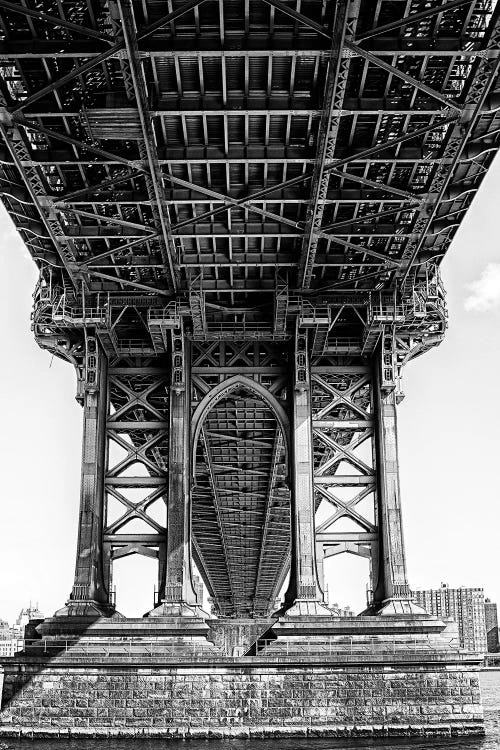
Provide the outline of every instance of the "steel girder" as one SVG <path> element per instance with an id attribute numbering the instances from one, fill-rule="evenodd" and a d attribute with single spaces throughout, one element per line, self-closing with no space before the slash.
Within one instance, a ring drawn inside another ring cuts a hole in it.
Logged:
<path id="1" fill-rule="evenodd" d="M 69 160 L 75 163 L 74 175 L 90 173 L 90 185 L 103 179 L 111 186 L 115 172 L 122 188 L 133 182 L 146 188 L 146 204 L 123 205 L 112 200 L 118 192 L 108 193 L 101 205 L 109 216 L 120 220 L 124 212 L 152 225 L 167 216 L 165 205 L 154 219 L 154 204 L 160 205 L 157 189 L 165 189 L 174 225 L 197 219 L 197 195 L 192 193 L 193 202 L 183 205 L 194 207 L 189 216 L 176 200 L 181 184 L 172 183 L 173 195 L 169 192 L 169 180 L 180 179 L 223 205 L 215 203 L 212 212 L 219 212 L 228 232 L 227 239 L 210 234 L 178 235 L 179 246 L 174 250 L 169 230 L 160 228 L 164 238 L 160 246 L 170 250 L 141 265 L 132 257 L 104 276 L 84 275 L 88 288 L 113 290 L 139 283 L 168 290 L 168 277 L 178 276 L 181 289 L 191 277 L 185 269 L 197 266 L 207 283 L 207 290 L 234 286 L 240 300 L 254 284 L 252 265 L 232 262 L 234 242 L 254 247 L 257 253 L 272 243 L 276 248 L 277 266 L 281 245 L 288 243 L 293 257 L 302 248 L 303 257 L 311 257 L 306 210 L 316 217 L 320 203 L 307 186 L 324 184 L 344 192 L 346 179 L 334 173 L 319 181 L 316 175 L 324 158 L 322 134 L 333 100 L 338 121 L 332 158 L 339 163 L 338 171 L 370 180 L 373 185 L 385 181 L 397 189 L 398 185 L 416 183 L 414 193 L 421 202 L 435 163 L 450 177 L 453 166 L 440 153 L 441 144 L 447 143 L 451 126 L 459 129 L 465 116 L 469 125 L 462 142 L 485 131 L 496 115 L 486 116 L 488 92 L 495 79 L 496 38 L 495 15 L 489 24 L 486 12 L 467 3 L 450 2 L 422 11 L 416 1 L 408 11 L 408 17 L 391 19 L 384 1 L 369 9 L 361 3 L 349 22 L 358 31 L 347 40 L 335 39 L 329 52 L 328 47 L 335 33 L 333 16 L 326 5 L 318 15 L 314 3 L 304 5 L 300 13 L 285 3 L 276 2 L 266 11 L 257 1 L 241 14 L 241 34 L 247 34 L 251 43 L 241 56 L 241 50 L 223 49 L 227 37 L 223 23 L 229 23 L 230 35 L 237 32 L 231 8 L 220 19 L 218 32 L 208 25 L 198 50 L 185 46 L 184 35 L 192 25 L 196 32 L 209 19 L 209 8 L 193 2 L 182 3 L 165 17 L 154 19 L 135 7 L 136 20 L 131 17 L 132 7 L 120 13 L 121 37 L 112 45 L 112 31 L 117 29 L 117 18 L 107 18 L 105 14 L 84 18 L 77 36 L 70 21 L 62 16 L 60 26 L 51 16 L 28 8 L 24 23 L 22 8 L 12 8 L 12 3 L 4 2 L 1 8 L 9 30 L 4 44 L 16 44 L 16 25 L 24 31 L 26 23 L 34 43 L 52 43 L 41 34 L 44 28 L 69 48 L 61 68 L 47 76 L 44 66 L 24 72 L 22 59 L 14 55 L 4 67 L 6 107 L 15 119 L 25 116 L 16 127 L 37 126 L 43 150 L 50 155 L 45 165 L 35 158 L 33 168 L 47 181 L 47 171 L 53 172 L 52 184 L 67 184 L 70 174 Z M 345 265 L 333 267 L 323 260 L 339 246 L 327 233 L 319 234 L 319 262 L 310 265 L 308 287 L 350 278 L 356 287 L 363 270 L 350 274 L 351 263 L 362 262 L 367 250 L 381 259 L 380 276 L 367 276 L 368 284 L 394 279 L 382 258 L 396 269 L 405 254 L 402 276 L 407 275 L 406 258 L 416 259 L 415 250 L 432 241 L 442 249 L 446 237 L 452 237 L 455 226 L 447 227 L 437 236 L 428 220 L 424 234 L 418 231 L 405 238 L 396 229 L 402 225 L 412 229 L 417 211 L 402 202 L 389 223 L 389 232 L 361 235 L 354 229 L 358 219 L 368 214 L 366 221 L 374 227 L 387 215 L 383 193 L 361 196 L 354 209 L 340 200 L 331 204 L 323 197 L 320 204 L 329 211 L 328 226 L 355 219 L 343 251 Z M 303 236 L 281 238 L 242 232 L 239 225 L 251 223 L 250 210 L 297 224 Z M 271 23 L 278 24 L 281 53 L 251 32 L 253 22 L 265 29 L 266 12 Z M 115 162 L 103 163 L 98 180 L 92 179 L 96 153 L 87 146 L 104 145 L 109 158 L 115 150 Z M 93 256 L 95 248 L 77 226 L 78 243 L 71 230 L 68 243 L 78 248 L 77 255 Z M 471 114 L 467 91 L 479 63 L 481 84 L 476 110 Z M 146 144 L 154 138 L 157 155 L 146 156 L 149 166 L 145 170 L 139 140 L 133 142 L 141 130 L 147 133 Z M 288 162 L 280 153 L 273 161 L 272 149 L 289 139 L 301 153 Z M 176 159 L 161 160 L 162 143 L 168 135 L 169 154 L 175 147 L 178 132 L 185 152 Z M 228 262 L 206 264 L 204 249 L 217 242 Z M 117 92 L 104 108 L 97 107 L 103 82 Z M 62 163 L 53 150 L 62 147 L 57 141 L 70 134 L 74 137 Z M 85 44 L 85 30 L 106 48 L 100 52 L 76 47 Z M 381 145 L 386 137 L 393 147 L 376 151 L 367 148 L 368 127 L 373 128 L 372 144 Z M 140 165 L 140 176 L 131 170 L 130 183 L 113 166 Z M 173 57 L 167 60 L 161 57 L 161 38 L 174 43 Z M 132 137 L 118 158 L 114 134 L 126 139 L 127 128 Z M 253 185 L 256 177 L 262 189 L 250 191 L 251 201 L 240 199 L 242 187 Z M 125 86 L 129 69 L 136 96 L 131 103 Z M 405 160 L 402 145 L 405 141 L 421 150 L 420 156 L 410 149 Z M 433 29 L 435 49 L 424 49 L 429 29 Z M 438 220 L 440 212 L 432 189 L 428 199 Z M 259 157 L 254 153 L 260 138 L 256 133 L 264 132 L 263 151 Z M 156 238 L 145 243 L 146 256 L 154 255 Z M 474 183 L 479 179 L 474 162 L 466 168 Z M 213 67 L 220 69 L 219 92 L 214 89 Z M 106 132 L 104 113 L 119 125 Z M 242 135 L 247 154 L 242 156 L 235 145 Z M 344 162 L 343 151 L 353 149 L 357 158 Z M 97 203 L 82 204 L 95 214 L 99 226 Z M 459 202 L 462 212 L 470 201 L 471 192 Z M 112 250 L 114 239 L 103 234 L 102 241 Z M 378 105 L 371 110 L 369 104 L 378 88 Z M 268 64 L 268 84 L 263 80 L 262 64 Z M 174 104 L 183 98 L 189 104 L 183 110 Z M 223 133 L 220 150 L 210 148 Z M 281 202 L 283 193 L 291 196 L 290 206 Z M 336 66 L 349 72 L 339 78 L 335 73 Z M 153 194 L 146 185 L 155 173 Z M 294 44 L 283 44 L 286 35 L 293 35 Z M 471 45 L 479 48 L 471 65 Z M 470 44 L 462 52 L 460 45 L 470 37 Z M 491 151 L 479 158 L 489 164 Z M 134 24 L 138 27 L 136 46 L 133 40 Z M 269 274 L 263 265 L 261 274 L 266 282 Z M 155 91 L 152 100 L 146 103 L 143 97 Z M 455 106 L 457 119 L 446 115 Z M 293 288 L 294 266 L 288 266 Z M 162 278 L 162 264 L 171 268 Z M 320 220 L 315 229 L 321 232 L 324 222 Z M 302 49 L 300 55 L 290 53 L 290 49 Z M 313 108 L 302 105 L 308 101 L 316 104 Z M 358 234 L 360 249 L 353 248 Z M 72 70 L 71 46 L 76 64 Z M 120 100 L 120 80 L 125 99 Z M 251 102 L 258 102 L 258 109 L 251 109 Z M 455 82 L 448 92 L 446 81 Z M 70 225 L 83 223 L 74 217 Z M 303 194 L 292 196 L 294 187 Z M 199 147 L 209 150 L 201 157 Z M 29 137 L 28 141 L 33 152 L 33 137 Z M 400 132 L 405 140 L 392 137 Z M 214 300 L 224 299 L 215 291 Z M 352 87 L 360 80 L 360 91 Z M 431 143 L 437 157 L 429 152 Z M 263 162 L 260 176 L 258 158 Z M 151 283 L 154 275 L 161 283 Z M 409 65 L 413 47 L 416 53 Z M 323 157 L 313 165 L 321 151 Z M 167 81 L 177 82 L 173 88 Z M 223 279 L 225 284 L 212 283 Z"/>

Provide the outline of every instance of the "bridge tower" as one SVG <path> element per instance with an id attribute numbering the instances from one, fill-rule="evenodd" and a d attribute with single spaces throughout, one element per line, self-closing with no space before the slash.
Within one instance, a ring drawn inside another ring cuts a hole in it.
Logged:
<path id="1" fill-rule="evenodd" d="M 38 345 L 75 367 L 83 429 L 79 527 L 73 588 L 54 616 L 31 626 L 32 643 L 10 660 L 5 660 L 0 732 L 63 732 L 106 736 L 115 732 L 192 736 L 315 733 L 481 733 L 482 717 L 477 680 L 467 672 L 481 657 L 459 650 L 456 629 L 416 607 L 407 576 L 399 479 L 397 415 L 404 366 L 442 341 L 448 320 L 439 266 L 500 144 L 499 82 L 500 6 L 495 0 L 393 3 L 388 0 L 176 0 L 166 5 L 149 0 L 69 0 L 39 5 L 0 0 L 0 181 L 2 199 L 40 272 L 31 323 Z M 367 608 L 358 616 L 343 618 L 325 602 L 325 560 L 352 553 L 370 561 Z M 113 600 L 113 567 L 118 559 L 138 553 L 158 562 L 156 598 L 142 618 L 125 618 Z M 213 612 L 206 613 L 193 582 L 195 565 L 209 593 Z"/>
<path id="2" fill-rule="evenodd" d="M 444 291 L 437 275 L 407 301 L 396 293 L 370 294 L 362 340 L 328 340 L 316 351 L 313 343 L 349 299 L 340 294 L 323 310 L 292 300 L 287 315 L 293 317 L 294 335 L 287 340 L 244 338 L 246 332 L 235 327 L 232 338 L 207 342 L 185 332 L 183 318 L 176 307 L 147 311 L 154 344 L 149 352 L 131 342 L 126 356 L 105 349 L 109 334 L 94 326 L 114 311 L 68 308 L 58 300 L 51 320 L 81 322 L 85 326 L 78 367 L 78 396 L 83 408 L 83 446 L 79 526 L 74 585 L 66 605 L 41 629 L 49 633 L 52 626 L 80 630 L 84 624 L 100 617 L 116 617 L 112 583 L 112 562 L 128 554 L 142 554 L 159 560 L 157 598 L 147 616 L 201 617 L 192 581 L 193 553 L 206 576 L 216 615 L 235 618 L 271 617 L 275 614 L 332 617 L 324 599 L 323 560 L 330 555 L 348 552 L 370 558 L 370 593 L 366 615 L 423 613 L 414 603 L 407 576 L 401 515 L 396 408 L 401 397 L 401 371 L 405 361 L 440 341 L 446 326 Z M 232 524 L 246 526 L 249 512 L 259 515 L 258 547 L 252 547 L 243 530 L 231 531 Z M 207 535 L 208 511 L 219 516 L 216 552 L 204 545 L 215 546 L 213 531 Z M 335 521 L 345 517 L 359 524 L 359 532 L 336 532 Z M 368 496 L 373 504 L 371 520 L 358 512 L 357 506 Z M 164 510 L 164 523 L 155 520 L 149 509 L 157 502 Z M 141 532 L 127 530 L 128 524 L 138 518 L 150 527 Z M 316 514 L 323 501 L 331 512 L 318 524 Z M 40 329 L 38 307 L 34 327 L 41 344 L 48 338 Z M 282 602 L 276 603 L 286 573 L 290 580 Z M 214 427 L 223 431 L 209 448 L 207 442 Z M 368 449 L 368 459 L 357 456 L 360 445 Z M 340 490 L 351 490 L 351 500 L 341 500 Z M 112 499 L 118 500 L 120 513 L 112 515 Z M 113 447 L 122 447 L 122 456 L 114 459 Z M 235 573 L 244 559 L 249 569 Z M 260 470 L 266 481 L 251 479 Z M 230 450 L 232 441 L 238 445 L 233 457 Z M 224 492 L 238 499 L 223 500 Z"/>

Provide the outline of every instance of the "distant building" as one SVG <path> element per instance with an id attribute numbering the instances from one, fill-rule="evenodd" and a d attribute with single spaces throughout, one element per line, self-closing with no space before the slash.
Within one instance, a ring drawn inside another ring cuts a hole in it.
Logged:
<path id="1" fill-rule="evenodd" d="M 0 641 L 6 640 L 10 638 L 10 632 L 9 623 L 6 621 L 0 619 Z"/>
<path id="2" fill-rule="evenodd" d="M 470 588 L 464 587 L 452 588 L 443 583 L 439 589 L 422 590 L 413 592 L 416 603 L 428 613 L 442 618 L 451 617 L 458 625 L 460 644 L 462 648 L 480 653 L 486 653 L 487 647 L 484 592 L 482 588 Z"/>
<path id="3" fill-rule="evenodd" d="M 498 652 L 500 648 L 498 620 L 497 604 L 489 600 L 491 599 L 485 599 L 485 621 L 487 637 L 487 652 Z"/>
<path id="4" fill-rule="evenodd" d="M 348 604 L 347 606 L 339 608 L 339 616 L 342 617 L 354 617 L 357 615 L 356 614 Z"/>
<path id="5" fill-rule="evenodd" d="M 351 607 L 347 605 L 344 607 L 339 606 L 337 602 L 329 603 L 328 606 L 335 611 L 337 617 L 355 617 L 356 613 L 352 609 Z"/>
<path id="6" fill-rule="evenodd" d="M 23 641 L 16 638 L 9 638 L 0 640 L 0 658 L 5 657 L 10 657 L 23 648 Z"/>
<path id="7" fill-rule="evenodd" d="M 44 619 L 44 615 L 38 608 L 38 604 L 35 606 L 30 603 L 29 606 L 22 609 L 14 625 L 10 630 L 10 637 L 14 639 L 21 639 L 25 637 L 25 628 L 29 621 L 35 619 Z"/>

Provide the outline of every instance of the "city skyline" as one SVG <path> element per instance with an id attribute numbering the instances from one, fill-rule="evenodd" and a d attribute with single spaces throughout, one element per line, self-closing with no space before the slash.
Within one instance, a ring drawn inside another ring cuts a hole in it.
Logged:
<path id="1" fill-rule="evenodd" d="M 497 156 L 441 267 L 450 314 L 448 335 L 440 346 L 404 367 L 403 388 L 407 396 L 399 408 L 400 453 L 403 518 L 411 588 L 434 588 L 446 579 L 452 586 L 482 587 L 491 600 L 500 602 L 500 585 L 496 573 L 497 562 L 495 528 L 487 519 L 497 517 L 495 470 L 499 445 L 491 407 L 495 400 L 495 384 L 491 376 L 500 366 L 497 328 L 500 321 L 500 263 L 497 237 L 491 221 L 500 189 L 500 162 Z M 15 353 L 9 366 L 1 370 L 0 401 L 3 417 L 0 441 L 5 495 L 0 543 L 0 566 L 4 573 L 0 587 L 0 616 L 10 620 L 26 601 L 38 598 L 42 609 L 48 614 L 65 604 L 71 587 L 75 559 L 80 473 L 81 409 L 74 399 L 76 384 L 73 368 L 38 348 L 29 329 L 31 297 L 36 281 L 36 268 L 2 207 L 0 223 L 4 249 L 0 256 L 1 312 L 9 324 L 0 331 L 1 349 Z M 128 614 L 136 602 L 136 615 L 151 607 L 154 582 L 151 559 L 126 559 L 117 574 L 118 604 Z M 367 572 L 367 560 L 342 556 L 331 566 L 328 584 L 334 600 L 359 612 L 365 605 L 365 589 L 359 574 Z"/>

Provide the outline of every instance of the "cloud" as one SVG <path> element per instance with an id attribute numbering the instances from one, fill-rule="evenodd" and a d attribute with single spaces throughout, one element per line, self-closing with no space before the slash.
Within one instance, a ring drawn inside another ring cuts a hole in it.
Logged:
<path id="1" fill-rule="evenodd" d="M 467 311 L 484 312 L 500 307 L 500 263 L 490 263 L 485 268 L 478 279 L 467 286 L 471 293 L 465 299 L 464 306 Z"/>

